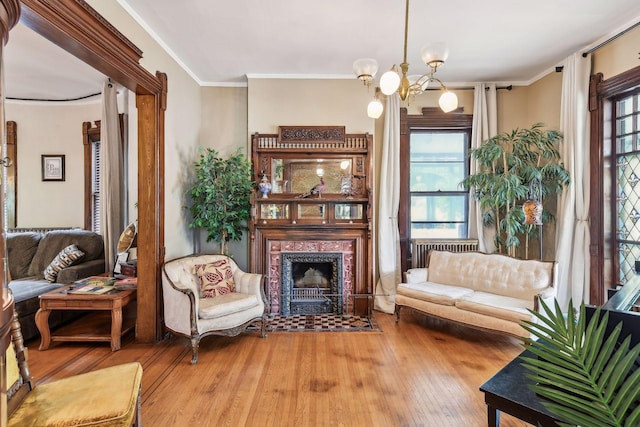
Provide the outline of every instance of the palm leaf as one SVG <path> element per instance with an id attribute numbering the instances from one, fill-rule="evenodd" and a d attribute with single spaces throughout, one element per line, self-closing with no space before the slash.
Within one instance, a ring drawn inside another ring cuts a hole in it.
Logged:
<path id="1" fill-rule="evenodd" d="M 534 320 L 524 322 L 523 328 L 541 339 L 525 338 L 530 350 L 536 357 L 525 357 L 523 366 L 531 372 L 528 376 L 536 382 L 531 388 L 538 394 L 546 399 L 542 402 L 551 412 L 571 424 L 586 427 L 623 426 L 637 426 L 640 421 L 640 369 L 636 368 L 640 360 L 640 344 L 631 348 L 629 336 L 620 342 L 622 323 L 618 324 L 609 335 L 604 337 L 609 315 L 598 308 L 587 324 L 585 305 L 581 304 L 579 315 L 575 316 L 572 303 L 570 301 L 567 318 L 563 316 L 557 300 L 553 311 L 541 300 L 542 312 L 531 311 Z"/>

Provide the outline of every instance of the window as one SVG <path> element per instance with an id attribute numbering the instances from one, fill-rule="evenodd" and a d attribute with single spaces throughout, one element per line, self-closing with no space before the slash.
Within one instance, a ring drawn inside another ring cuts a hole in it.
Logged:
<path id="1" fill-rule="evenodd" d="M 100 223 L 100 167 L 100 141 L 96 141 L 91 144 L 91 189 L 92 187 L 91 196 L 91 230 L 99 234 L 101 230 Z"/>
<path id="2" fill-rule="evenodd" d="M 84 173 L 84 229 L 100 233 L 100 218 L 99 183 L 100 175 L 99 170 L 100 160 L 100 121 L 96 121 L 94 127 L 91 122 L 83 122 Z"/>
<path id="3" fill-rule="evenodd" d="M 589 166 L 590 180 L 589 207 L 590 303 L 600 305 L 606 301 L 606 290 L 626 281 L 635 270 L 635 262 L 640 254 L 640 223 L 638 219 L 640 188 L 635 181 L 640 174 L 639 110 L 640 82 L 640 67 L 636 67 L 604 80 L 602 73 L 592 75 L 590 79 L 589 96 L 590 126 L 590 162 Z"/>
<path id="4" fill-rule="evenodd" d="M 410 235 L 411 239 L 422 238 L 466 238 L 468 229 L 468 192 L 458 185 L 468 174 L 467 157 L 469 138 L 467 132 L 449 131 L 412 130 L 410 136 L 409 182 L 410 202 Z"/>
<path id="5" fill-rule="evenodd" d="M 613 233 L 614 247 L 617 252 L 614 256 L 614 261 L 617 254 L 617 275 L 619 283 L 624 283 L 635 274 L 635 261 L 640 259 L 640 114 L 640 89 L 633 93 L 613 100 L 614 132 L 613 136 L 614 158 L 615 163 L 612 169 L 613 174 L 612 181 L 615 187 L 612 193 L 616 195 L 615 212 L 615 219 L 611 224 L 616 228 Z"/>
<path id="6" fill-rule="evenodd" d="M 438 108 L 430 108 L 424 107 L 420 115 L 407 115 L 407 108 L 401 108 L 400 119 L 400 187 L 398 221 L 402 272 L 411 267 L 411 239 L 437 239 L 468 238 L 468 194 L 459 184 L 469 173 L 468 151 L 470 144 L 473 115 L 463 113 L 462 108 L 450 113 L 444 113 Z"/>
<path id="7" fill-rule="evenodd" d="M 84 163 L 84 229 L 100 233 L 100 209 L 101 209 L 100 196 L 100 121 L 95 121 L 95 126 L 90 122 L 83 122 L 83 129 Z M 124 135 L 124 114 L 119 114 L 119 127 L 121 134 L 121 149 L 125 152 Z"/>

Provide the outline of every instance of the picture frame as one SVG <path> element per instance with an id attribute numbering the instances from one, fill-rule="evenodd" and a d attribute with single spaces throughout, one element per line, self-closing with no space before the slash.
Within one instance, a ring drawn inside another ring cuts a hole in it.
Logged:
<path id="1" fill-rule="evenodd" d="M 42 181 L 65 181 L 65 155 L 59 154 L 49 154 L 45 155 L 41 155 L 42 169 Z"/>

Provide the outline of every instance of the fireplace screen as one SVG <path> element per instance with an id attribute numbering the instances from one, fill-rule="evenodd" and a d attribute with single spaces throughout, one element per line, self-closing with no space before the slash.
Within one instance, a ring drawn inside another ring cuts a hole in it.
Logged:
<path id="1" fill-rule="evenodd" d="M 281 314 L 285 315 L 294 314 L 314 314 L 327 313 L 342 314 L 342 294 L 343 290 L 342 253 L 327 253 L 282 253 L 281 264 Z"/>

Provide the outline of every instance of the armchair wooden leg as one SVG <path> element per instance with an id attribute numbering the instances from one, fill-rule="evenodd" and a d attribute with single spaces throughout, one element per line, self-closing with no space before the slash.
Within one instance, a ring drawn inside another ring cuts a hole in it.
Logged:
<path id="1" fill-rule="evenodd" d="M 267 336 L 266 328 L 267 326 L 267 317 L 265 316 L 263 316 L 261 322 L 261 334 L 262 338 L 266 338 Z"/>
<path id="2" fill-rule="evenodd" d="M 192 355 L 191 364 L 193 365 L 197 363 L 198 358 L 199 338 L 197 337 L 192 337 L 191 339 Z"/>
<path id="3" fill-rule="evenodd" d="M 396 323 L 398 323 L 400 319 L 400 313 L 402 306 L 396 304 L 395 307 L 394 311 L 395 313 L 395 319 Z"/>

